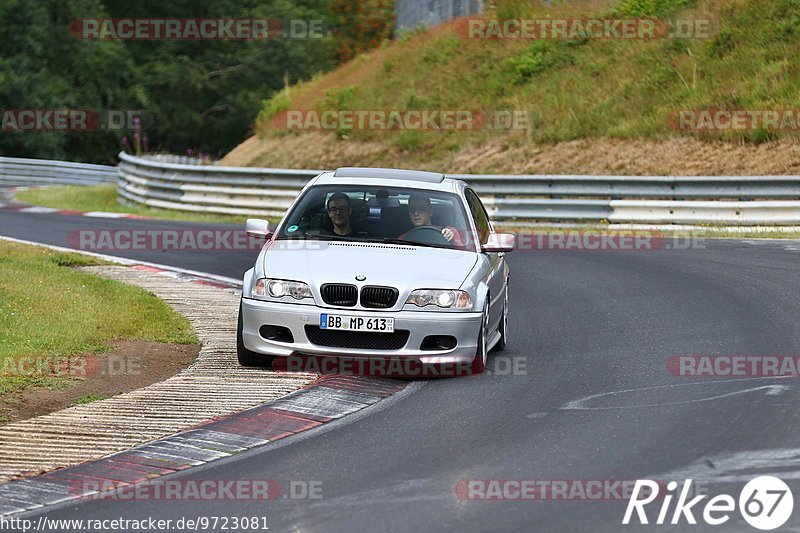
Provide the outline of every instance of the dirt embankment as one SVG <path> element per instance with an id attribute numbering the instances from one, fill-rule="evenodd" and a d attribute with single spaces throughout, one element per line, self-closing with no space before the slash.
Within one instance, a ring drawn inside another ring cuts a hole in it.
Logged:
<path id="1" fill-rule="evenodd" d="M 195 344 L 189 345 L 141 341 L 114 341 L 110 353 L 98 355 L 75 356 L 68 360 L 81 362 L 75 367 L 81 370 L 62 388 L 40 388 L 7 395 L 0 400 L 0 411 L 4 418 L 4 423 L 31 418 L 66 408 L 78 402 L 109 397 L 141 388 L 173 376 L 196 360 L 201 346 Z"/>
<path id="2" fill-rule="evenodd" d="M 661 140 L 634 140 L 605 138 L 579 140 L 549 144 L 517 144 L 509 141 L 494 141 L 482 146 L 465 146 L 432 159 L 423 152 L 405 151 L 394 146 L 390 140 L 362 142 L 338 139 L 334 135 L 314 132 L 267 139 L 249 138 L 220 161 L 221 165 L 284 168 L 330 169 L 342 166 L 372 166 L 420 169 L 454 173 L 663 175 L 780 175 L 800 173 L 800 140 L 784 140 L 759 144 L 724 142 L 706 142 L 693 138 L 673 138 Z"/>

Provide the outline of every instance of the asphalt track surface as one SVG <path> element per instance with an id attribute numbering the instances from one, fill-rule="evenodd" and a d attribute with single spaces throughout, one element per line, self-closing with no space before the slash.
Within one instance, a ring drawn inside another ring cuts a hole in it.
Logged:
<path id="1" fill-rule="evenodd" d="M 173 231 L 189 232 L 195 235 L 204 230 L 216 231 L 225 242 L 233 244 L 233 236 L 224 237 L 225 230 L 244 230 L 244 225 L 236 226 L 223 224 L 135 219 L 120 219 L 6 211 L 0 210 L 0 235 L 47 244 L 71 248 L 80 248 L 80 232 L 86 232 L 90 235 L 96 237 L 95 242 L 100 243 L 102 231 Z M 186 249 L 179 252 L 155 248 L 120 250 L 97 249 L 87 246 L 87 251 L 128 258 L 240 279 L 245 271 L 252 267 L 258 250 L 224 250 Z"/>
<path id="2" fill-rule="evenodd" d="M 755 531 L 734 511 L 729 522 L 716 528 L 688 525 L 685 519 L 677 526 L 621 526 L 627 500 L 470 501 L 457 497 L 460 480 L 578 480 L 693 479 L 707 484 L 709 492 L 738 495 L 746 481 L 764 473 L 778 475 L 800 496 L 800 416 L 797 409 L 800 393 L 796 378 L 736 379 L 670 376 L 666 360 L 675 355 L 800 355 L 800 244 L 784 241 L 708 240 L 689 250 L 627 251 L 516 251 L 511 254 L 510 345 L 504 353 L 490 355 L 489 372 L 479 376 L 415 382 L 401 394 L 333 424 L 168 478 L 186 480 L 300 480 L 322 482 L 322 498 L 266 501 L 127 501 L 101 500 L 65 504 L 27 514 L 26 518 L 84 519 L 260 516 L 272 531 Z M 135 220 L 103 220 L 55 215 L 0 212 L 0 234 L 64 246 L 64 233 L 75 228 L 209 227 L 205 225 Z M 255 252 L 150 252 L 126 256 L 238 278 L 249 267 Z M 781 530 L 800 531 L 800 509 Z M 648 506 L 650 521 L 654 521 L 660 504 Z M 693 514 L 702 524 L 702 501 Z M 504 372 L 515 364 L 518 372 Z"/>

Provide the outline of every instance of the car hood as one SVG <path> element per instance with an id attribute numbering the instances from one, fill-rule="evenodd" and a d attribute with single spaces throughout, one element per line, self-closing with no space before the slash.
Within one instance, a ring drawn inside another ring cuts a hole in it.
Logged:
<path id="1" fill-rule="evenodd" d="M 265 277 L 301 281 L 317 287 L 325 283 L 346 283 L 358 285 L 379 285 L 396 287 L 403 292 L 402 288 L 459 288 L 477 262 L 476 252 L 425 247 L 393 245 L 376 243 L 335 242 L 304 240 L 277 240 L 272 242 L 264 254 L 263 270 Z M 366 280 L 356 280 L 356 276 L 364 276 Z"/>

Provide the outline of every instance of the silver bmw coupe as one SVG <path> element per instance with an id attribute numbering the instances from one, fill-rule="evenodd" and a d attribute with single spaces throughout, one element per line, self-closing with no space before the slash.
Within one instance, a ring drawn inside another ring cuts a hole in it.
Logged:
<path id="1" fill-rule="evenodd" d="M 466 182 L 430 172 L 374 168 L 343 168 L 315 176 L 303 189 L 274 231 L 266 220 L 247 220 L 247 234 L 267 239 L 253 267 L 245 273 L 238 323 L 237 350 L 241 366 L 270 366 L 279 357 L 302 356 L 343 357 L 374 361 L 414 361 L 421 365 L 452 365 L 468 368 L 470 373 L 483 372 L 490 349 L 502 350 L 507 343 L 509 268 L 503 255 L 515 247 L 515 235 L 495 232 L 480 198 Z"/>

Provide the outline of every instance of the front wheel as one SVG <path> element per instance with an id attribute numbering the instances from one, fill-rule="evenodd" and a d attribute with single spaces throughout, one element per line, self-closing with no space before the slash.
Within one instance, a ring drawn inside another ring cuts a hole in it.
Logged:
<path id="1" fill-rule="evenodd" d="M 501 318 L 499 326 L 499 330 L 500 338 L 493 348 L 497 351 L 503 351 L 507 344 L 508 320 L 508 291 L 506 288 Z"/>
<path id="2" fill-rule="evenodd" d="M 473 374 L 479 374 L 484 372 L 488 358 L 488 354 L 486 334 L 486 330 L 488 322 L 489 311 L 488 300 L 488 295 L 487 297 L 487 302 L 484 307 L 477 344 L 476 354 L 473 360 L 471 370 Z"/>
<path id="3" fill-rule="evenodd" d="M 246 367 L 262 367 L 271 368 L 275 356 L 260 354 L 247 349 L 244 345 L 243 340 L 243 333 L 242 307 L 240 303 L 237 326 L 237 357 L 240 365 Z"/>

